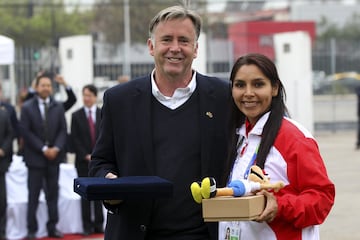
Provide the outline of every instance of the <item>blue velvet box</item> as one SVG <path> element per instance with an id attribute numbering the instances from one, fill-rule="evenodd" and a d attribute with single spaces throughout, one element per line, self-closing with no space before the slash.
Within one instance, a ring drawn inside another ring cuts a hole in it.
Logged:
<path id="1" fill-rule="evenodd" d="M 173 183 L 157 176 L 128 176 L 114 179 L 101 178 L 97 177 L 79 177 L 74 180 L 74 192 L 78 193 L 83 198 L 89 200 L 115 200 L 138 199 L 144 199 L 167 198 L 172 197 L 173 193 Z"/>

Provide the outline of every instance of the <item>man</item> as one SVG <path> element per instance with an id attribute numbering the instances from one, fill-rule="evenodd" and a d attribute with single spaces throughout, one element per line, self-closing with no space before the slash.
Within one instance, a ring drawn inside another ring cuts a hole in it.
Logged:
<path id="1" fill-rule="evenodd" d="M 227 141 L 226 125 L 230 98 L 230 84 L 216 78 L 204 76 L 192 69 L 193 59 L 197 57 L 198 46 L 197 42 L 201 27 L 201 19 L 196 13 L 181 6 L 167 8 L 157 14 L 150 24 L 150 37 L 147 42 L 149 50 L 155 61 L 155 68 L 151 74 L 116 86 L 105 91 L 99 135 L 90 162 L 90 176 L 113 178 L 138 175 L 156 175 L 173 182 L 173 197 L 168 199 L 148 200 L 144 195 L 144 199 L 117 201 L 105 201 L 108 212 L 105 239 L 170 239 L 217 239 L 217 223 L 205 224 L 202 217 L 201 206 L 192 199 L 190 186 L 193 181 L 201 180 L 205 176 L 212 176 L 219 180 L 222 173 L 222 163 L 226 157 Z"/>
<path id="2" fill-rule="evenodd" d="M 67 134 L 66 123 L 63 105 L 55 101 L 51 96 L 53 92 L 51 79 L 46 75 L 41 75 L 36 78 L 35 89 L 38 95 L 25 102 L 22 107 L 21 112 L 20 124 L 23 138 L 24 138 L 24 160 L 28 170 L 28 204 L 27 217 L 28 239 L 35 239 L 38 228 L 36 213 L 39 201 L 39 195 L 43 185 L 47 203 L 49 219 L 47 223 L 48 237 L 62 238 L 63 235 L 55 228 L 58 221 L 58 202 L 59 188 L 58 184 L 59 174 L 59 166 L 64 155 L 60 153 L 64 150 Z"/>
<path id="3" fill-rule="evenodd" d="M 83 87 L 82 92 L 84 106 L 82 107 L 72 114 L 71 131 L 71 137 L 74 145 L 74 151 L 76 156 L 75 161 L 75 165 L 79 177 L 88 177 L 88 167 L 91 157 L 91 155 L 100 124 L 100 108 L 96 107 L 97 97 L 97 88 L 93 85 L 87 85 Z M 103 210 L 101 201 L 97 201 L 91 202 L 85 199 L 81 199 L 82 220 L 83 226 L 83 235 L 87 236 L 93 233 L 103 233 L 103 225 L 104 221 Z M 93 222 L 91 218 L 93 212 L 94 220 Z"/>
<path id="4" fill-rule="evenodd" d="M 64 77 L 58 74 L 53 75 L 55 74 L 42 70 L 36 75 L 38 76 L 43 75 L 47 75 L 50 79 L 54 79 L 56 83 L 57 83 L 63 86 L 65 90 L 67 97 L 66 101 L 62 102 L 65 112 L 66 112 L 76 103 L 77 99 L 75 94 L 71 86 L 65 81 Z M 35 87 L 36 78 L 32 81 L 32 86 L 29 88 L 25 98 L 24 101 L 26 101 L 30 99 L 35 96 L 36 96 L 36 92 Z M 63 152 L 64 155 L 67 152 L 73 153 L 73 147 L 72 140 L 68 134 L 66 146 L 66 151 Z"/>
<path id="5" fill-rule="evenodd" d="M 2 86 L 0 83 L 0 108 L 5 110 L 7 111 L 10 118 L 11 123 L 13 131 L 13 138 L 16 138 L 17 140 L 18 148 L 22 147 L 21 146 L 20 143 L 19 126 L 19 122 L 17 116 L 16 111 L 13 105 L 12 105 L 3 99 L 3 95 Z M 11 144 L 11 150 L 10 154 L 12 157 L 13 151 L 13 147 Z M 20 150 L 19 148 L 18 151 Z"/>
<path id="6" fill-rule="evenodd" d="M 5 107 L 0 107 L 0 240 L 6 240 L 6 230 L 7 208 L 7 203 L 6 186 L 5 175 L 7 171 L 12 158 L 12 150 L 13 132 L 10 117 Z"/>

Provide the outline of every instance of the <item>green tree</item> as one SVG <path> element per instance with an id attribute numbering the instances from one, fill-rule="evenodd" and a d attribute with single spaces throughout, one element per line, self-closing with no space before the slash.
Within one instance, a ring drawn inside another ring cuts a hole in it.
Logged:
<path id="1" fill-rule="evenodd" d="M 106 1 L 99 1 L 95 5 L 94 10 L 95 14 L 94 23 L 94 31 L 103 33 L 106 39 L 106 41 L 114 45 L 124 42 L 124 0 L 108 0 Z M 161 9 L 174 4 L 174 2 L 178 4 L 180 1 L 173 1 L 153 0 L 150 2 L 142 0 L 131 0 L 129 3 L 131 42 L 145 43 L 148 36 L 148 25 L 152 17 Z"/>
<path id="2" fill-rule="evenodd" d="M 360 15 L 358 14 L 354 14 L 345 24 L 343 27 L 339 27 L 334 23 L 330 23 L 324 16 L 322 19 L 318 24 L 318 27 L 322 30 L 318 37 L 320 41 L 326 41 L 332 38 L 339 38 L 347 40 L 356 41 L 360 38 Z"/>
<path id="3" fill-rule="evenodd" d="M 352 15 L 352 17 L 346 24 L 342 30 L 342 36 L 346 39 L 351 40 L 358 41 L 360 37 L 360 15 L 356 13 Z"/>
<path id="4" fill-rule="evenodd" d="M 61 0 L 55 3 L 49 3 L 48 1 L 44 1 L 44 3 L 35 3 L 31 6 L 31 1 L 25 0 L 11 1 L 13 0 L 0 0 L 0 34 L 13 38 L 17 46 L 33 46 L 56 45 L 59 38 L 65 36 L 81 34 L 87 34 L 90 30 L 89 26 L 92 18 L 92 12 L 81 12 L 77 9 L 71 12 L 66 12 L 64 5 Z"/>
<path id="5" fill-rule="evenodd" d="M 95 14 L 94 25 L 94 31 L 103 33 L 105 35 L 106 41 L 114 45 L 124 42 L 124 0 L 98 0 L 94 9 Z M 148 28 L 150 20 L 154 17 L 157 12 L 166 7 L 174 5 L 183 5 L 187 1 L 181 0 L 129 0 L 130 30 L 131 34 L 130 38 L 132 43 L 145 43 L 148 37 Z M 204 13 L 203 9 L 206 4 L 204 1 L 193 1 L 197 3 L 191 3 L 190 8 L 195 9 L 200 13 Z"/>
<path id="6" fill-rule="evenodd" d="M 330 23 L 327 18 L 323 16 L 318 24 L 318 28 L 319 28 L 321 32 L 318 37 L 318 40 L 321 41 L 327 41 L 332 38 L 334 37 L 338 37 L 340 34 L 339 30 L 335 23 Z"/>

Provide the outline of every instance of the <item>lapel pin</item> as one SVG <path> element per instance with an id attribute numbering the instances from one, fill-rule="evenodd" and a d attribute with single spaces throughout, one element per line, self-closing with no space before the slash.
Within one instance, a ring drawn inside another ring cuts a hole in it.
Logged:
<path id="1" fill-rule="evenodd" d="M 210 117 L 208 118 L 213 118 L 213 116 L 212 112 L 206 112 L 206 116 Z"/>

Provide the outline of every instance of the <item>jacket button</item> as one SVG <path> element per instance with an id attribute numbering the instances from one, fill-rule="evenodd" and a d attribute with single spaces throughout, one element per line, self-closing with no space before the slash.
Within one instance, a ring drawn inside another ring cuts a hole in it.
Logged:
<path id="1" fill-rule="evenodd" d="M 146 226 L 144 225 L 140 225 L 140 230 L 141 232 L 145 232 L 146 230 Z"/>

